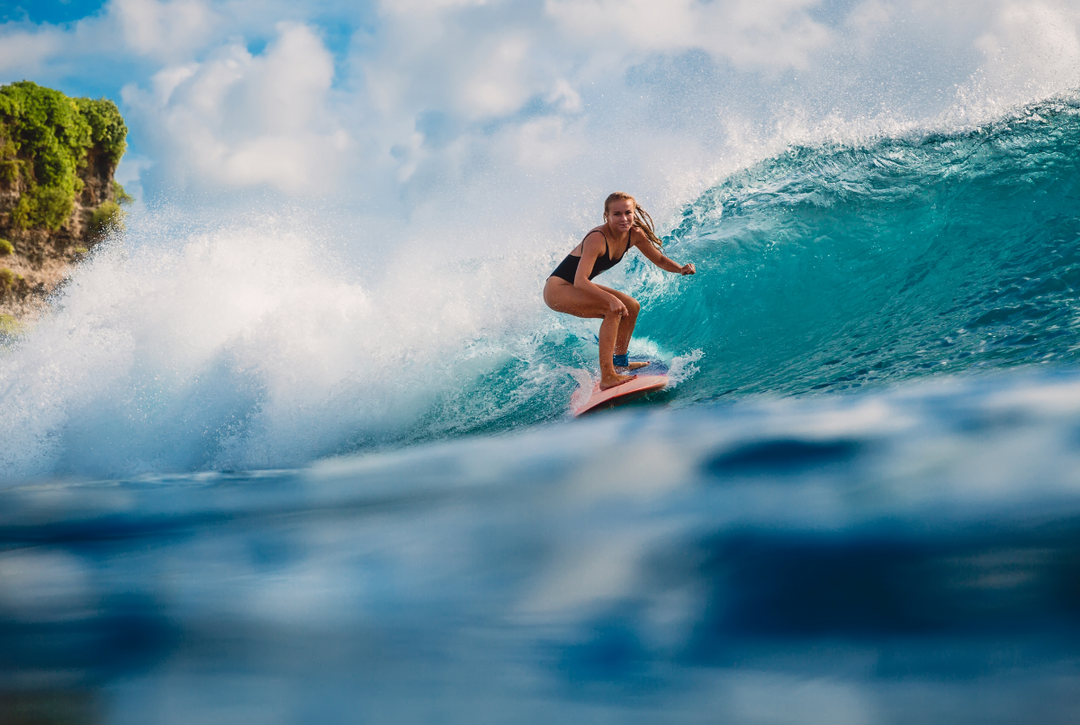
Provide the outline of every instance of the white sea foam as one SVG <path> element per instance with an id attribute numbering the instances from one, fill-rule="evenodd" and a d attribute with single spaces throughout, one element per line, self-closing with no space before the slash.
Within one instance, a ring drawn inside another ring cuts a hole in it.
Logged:
<path id="1" fill-rule="evenodd" d="M 214 228 L 186 229 L 181 225 L 142 223 L 133 229 L 128 244 L 113 243 L 80 268 L 49 314 L 5 353 L 0 382 L 5 408 L 0 463 L 6 476 L 40 475 L 63 470 L 87 474 L 294 465 L 331 452 L 402 436 L 448 392 L 502 367 L 508 358 L 530 356 L 537 343 L 543 308 L 536 295 L 515 294 L 516 289 L 538 289 L 538 266 L 501 259 L 467 259 L 402 252 L 365 270 L 341 262 L 303 219 L 255 215 Z"/>

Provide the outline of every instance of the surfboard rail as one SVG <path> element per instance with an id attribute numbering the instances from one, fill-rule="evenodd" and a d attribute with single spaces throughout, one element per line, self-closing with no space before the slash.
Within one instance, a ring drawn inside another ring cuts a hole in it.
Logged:
<path id="1" fill-rule="evenodd" d="M 575 418 L 589 413 L 623 403 L 651 392 L 657 391 L 667 386 L 669 380 L 666 374 L 658 375 L 641 375 L 620 385 L 604 390 L 600 389 L 599 382 L 595 383 L 592 392 L 586 401 L 572 412 Z"/>

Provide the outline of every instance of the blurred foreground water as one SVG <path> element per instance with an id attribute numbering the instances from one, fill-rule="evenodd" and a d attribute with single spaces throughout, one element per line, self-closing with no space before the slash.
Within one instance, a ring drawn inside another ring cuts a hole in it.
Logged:
<path id="1" fill-rule="evenodd" d="M 1015 373 L 892 387 L 888 392 L 666 409 L 664 396 L 630 409 L 500 437 L 476 438 L 319 463 L 305 470 L 195 474 L 111 481 L 41 480 L 0 490 L 0 721 L 23 723 L 555 723 L 1075 723 L 1080 692 L 1080 375 Z"/>

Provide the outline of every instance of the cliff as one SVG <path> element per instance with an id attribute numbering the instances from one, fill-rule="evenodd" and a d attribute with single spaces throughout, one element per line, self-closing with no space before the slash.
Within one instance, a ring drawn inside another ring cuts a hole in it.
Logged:
<path id="1" fill-rule="evenodd" d="M 112 176 L 126 148 L 127 128 L 114 102 L 105 99 L 71 98 L 60 92 L 24 81 L 0 87 L 0 331 L 10 331 L 16 318 L 23 318 L 39 310 L 47 296 L 65 280 L 72 265 L 113 231 L 122 227 L 123 213 L 118 205 L 131 200 Z"/>

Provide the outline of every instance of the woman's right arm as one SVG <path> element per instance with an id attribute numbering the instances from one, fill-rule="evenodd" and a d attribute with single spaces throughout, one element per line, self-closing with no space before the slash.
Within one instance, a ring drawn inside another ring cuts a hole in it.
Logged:
<path id="1" fill-rule="evenodd" d="M 598 297 L 606 302 L 610 311 L 623 316 L 629 314 L 627 308 L 618 298 L 602 289 L 589 279 L 596 260 L 606 249 L 606 240 L 602 232 L 596 231 L 589 233 L 582 242 L 581 258 L 576 271 L 574 286 Z"/>

